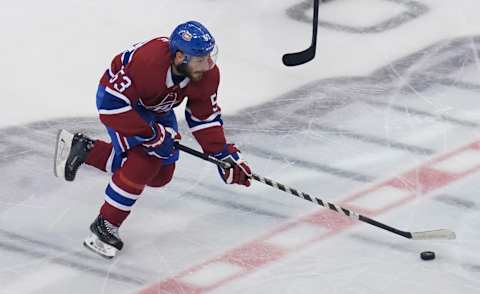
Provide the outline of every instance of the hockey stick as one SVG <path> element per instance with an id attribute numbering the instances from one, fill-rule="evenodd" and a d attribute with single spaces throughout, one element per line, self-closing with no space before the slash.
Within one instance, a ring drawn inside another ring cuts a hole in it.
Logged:
<path id="1" fill-rule="evenodd" d="M 412 232 L 404 231 L 398 229 L 387 225 L 370 218 L 334 204 L 315 197 L 313 197 L 306 193 L 297 190 L 262 176 L 252 173 L 252 179 L 253 179 L 280 190 L 286 192 L 303 199 L 314 203 L 344 215 L 352 219 L 361 221 L 409 239 L 418 240 L 447 239 L 455 239 L 456 235 L 453 231 L 446 229 L 439 229 L 427 231 Z M 181 144 L 175 143 L 176 147 L 180 150 L 197 157 L 215 164 L 223 168 L 230 168 L 232 164 L 217 159 L 212 156 L 205 154 Z"/>
<path id="2" fill-rule="evenodd" d="M 283 55 L 282 60 L 284 65 L 289 66 L 295 66 L 303 64 L 311 60 L 315 57 L 316 50 L 317 36 L 318 24 L 318 20 L 319 0 L 314 0 L 314 4 L 313 11 L 314 9 L 313 17 L 312 26 L 313 24 L 312 41 L 310 47 L 300 52 L 290 53 Z"/>

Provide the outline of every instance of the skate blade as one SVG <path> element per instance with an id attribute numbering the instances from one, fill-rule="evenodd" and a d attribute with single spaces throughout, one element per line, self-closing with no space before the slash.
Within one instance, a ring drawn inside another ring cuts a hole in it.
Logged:
<path id="1" fill-rule="evenodd" d="M 58 131 L 57 136 L 55 151 L 54 160 L 54 174 L 56 177 L 60 177 L 64 178 L 65 174 L 65 167 L 71 147 L 74 135 L 63 129 Z"/>
<path id="2" fill-rule="evenodd" d="M 100 255 L 105 258 L 109 259 L 114 258 L 118 251 L 119 250 L 114 247 L 103 242 L 94 234 L 92 234 L 84 240 L 84 246 L 94 252 Z"/>

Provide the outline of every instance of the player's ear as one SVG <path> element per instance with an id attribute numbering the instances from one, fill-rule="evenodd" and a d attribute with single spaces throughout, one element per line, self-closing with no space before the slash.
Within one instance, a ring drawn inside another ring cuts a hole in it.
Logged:
<path id="1" fill-rule="evenodd" d="M 175 65 L 179 65 L 180 64 L 184 61 L 185 55 L 183 52 L 179 51 L 178 51 L 175 53 L 174 60 Z"/>

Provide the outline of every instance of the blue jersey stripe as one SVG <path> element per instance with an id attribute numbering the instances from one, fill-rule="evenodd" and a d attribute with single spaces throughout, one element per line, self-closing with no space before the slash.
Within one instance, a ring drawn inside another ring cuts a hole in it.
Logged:
<path id="1" fill-rule="evenodd" d="M 212 122 L 217 122 L 221 125 L 223 125 L 223 121 L 220 114 L 219 114 L 212 119 L 204 121 L 200 121 L 196 120 L 193 119 L 191 114 L 187 111 L 185 111 L 185 117 L 189 128 L 194 128 L 202 125 L 209 124 L 214 123 Z"/>
<path id="2" fill-rule="evenodd" d="M 99 86 L 97 91 L 96 102 L 98 111 L 99 110 L 103 109 L 104 110 L 113 110 L 123 108 L 130 105 L 127 102 L 105 91 L 105 87 L 101 86 Z"/>
<path id="3" fill-rule="evenodd" d="M 122 55 L 122 63 L 125 67 L 128 64 L 130 57 L 133 52 L 134 51 L 125 51 Z"/>

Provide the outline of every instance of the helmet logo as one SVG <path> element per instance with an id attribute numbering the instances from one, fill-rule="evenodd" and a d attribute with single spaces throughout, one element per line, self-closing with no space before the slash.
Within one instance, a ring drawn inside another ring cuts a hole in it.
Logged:
<path id="1" fill-rule="evenodd" d="M 183 40 L 187 41 L 187 42 L 191 41 L 192 37 L 192 34 L 190 32 L 186 31 L 184 31 L 181 36 Z"/>

